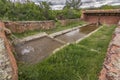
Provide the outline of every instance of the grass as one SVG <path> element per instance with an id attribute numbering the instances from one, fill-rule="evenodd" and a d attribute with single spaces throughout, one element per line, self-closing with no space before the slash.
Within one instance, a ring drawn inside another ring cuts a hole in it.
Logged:
<path id="1" fill-rule="evenodd" d="M 102 66 L 106 53 L 109 43 L 112 37 L 112 34 L 115 28 L 115 26 L 107 27 L 108 26 L 103 26 L 100 30 L 93 34 L 89 37 L 76 44 L 71 44 L 68 46 L 57 52 L 51 56 L 44 60 L 43 61 L 43 62 L 33 65 L 19 64 L 19 80 L 98 80 L 98 76 L 100 71 L 102 67 Z"/>
<path id="2" fill-rule="evenodd" d="M 76 27 L 80 25 L 86 24 L 86 22 L 82 21 L 78 22 L 73 22 L 65 26 L 61 26 L 59 22 L 56 23 L 56 27 L 52 29 L 46 30 L 39 30 L 27 31 L 23 33 L 14 33 L 14 34 L 17 38 L 21 38 L 25 37 L 36 34 L 41 32 L 45 32 L 49 34 L 60 31 L 71 28 Z"/>

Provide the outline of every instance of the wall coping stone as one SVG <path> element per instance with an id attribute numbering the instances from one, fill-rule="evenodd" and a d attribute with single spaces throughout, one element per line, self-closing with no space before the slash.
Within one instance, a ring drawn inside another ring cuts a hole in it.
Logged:
<path id="1" fill-rule="evenodd" d="M 3 55 L 1 56 L 0 57 L 2 57 L 4 57 L 0 59 L 0 61 L 4 62 L 3 68 L 5 68 L 2 74 L 5 73 L 3 77 L 3 79 L 1 79 L 1 75 L 2 76 L 0 73 L 0 80 L 18 80 L 18 74 L 16 61 L 13 54 L 11 49 L 11 45 L 9 43 L 8 39 L 6 38 L 5 31 L 6 30 L 3 22 L 0 22 L 0 29 L 1 27 L 0 34 L 0 40 L 3 40 L 1 42 L 3 43 L 1 44 L 0 45 L 1 48 L 0 48 L 2 52 L 0 52 L 0 56 L 1 54 Z M 2 65 L 1 63 L 0 68 L 1 69 L 2 69 L 1 65 Z M 5 66 L 6 64 L 6 68 Z M 4 47 L 1 47 L 2 46 Z"/>

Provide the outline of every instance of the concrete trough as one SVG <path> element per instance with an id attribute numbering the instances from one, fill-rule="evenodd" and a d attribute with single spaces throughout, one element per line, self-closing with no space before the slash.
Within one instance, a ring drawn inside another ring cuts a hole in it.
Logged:
<path id="1" fill-rule="evenodd" d="M 53 39 L 47 36 L 43 36 L 43 37 L 38 38 L 24 42 L 25 43 L 20 43 L 16 45 L 15 44 L 15 49 L 17 54 L 17 58 L 19 62 L 27 63 L 32 64 L 38 63 L 39 62 L 50 55 L 54 50 L 62 46 L 63 44 L 64 46 L 64 44 Z"/>
<path id="2" fill-rule="evenodd" d="M 98 28 L 98 26 L 94 25 L 88 25 L 83 27 L 77 28 L 75 29 L 65 33 L 55 36 L 54 38 L 62 41 L 66 43 L 73 43 L 80 39 L 81 38 L 83 38 L 85 36 Z"/>
<path id="3" fill-rule="evenodd" d="M 74 43 L 83 38 L 89 34 L 94 31 L 98 28 L 98 26 L 90 24 L 88 25 L 80 26 L 67 30 L 62 31 L 49 35 L 45 34 L 47 33 L 42 33 L 35 35 L 27 37 L 18 41 L 15 45 L 15 50 L 17 54 L 17 58 L 19 62 L 33 64 L 37 63 L 41 61 L 45 58 L 49 56 L 53 53 L 54 53 L 59 50 L 68 45 L 71 43 Z"/>

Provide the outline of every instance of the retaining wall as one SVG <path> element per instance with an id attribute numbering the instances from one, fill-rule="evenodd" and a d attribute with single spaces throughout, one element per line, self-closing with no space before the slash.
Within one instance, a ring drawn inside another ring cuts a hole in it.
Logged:
<path id="1" fill-rule="evenodd" d="M 55 22 L 53 21 L 7 21 L 9 22 L 4 22 L 6 27 L 12 31 L 14 33 L 20 33 L 24 32 L 28 30 L 33 30 L 46 29 L 50 29 L 55 27 Z"/>
<path id="2" fill-rule="evenodd" d="M 99 16 L 101 17 L 97 16 L 86 16 L 86 18 L 84 20 L 91 23 L 97 23 L 99 18 L 99 22 L 103 24 L 117 24 L 120 18 L 120 17 L 116 16 Z"/>
<path id="3" fill-rule="evenodd" d="M 113 35 L 113 39 L 111 41 L 107 51 L 107 55 L 104 62 L 102 71 L 101 72 L 99 78 L 99 80 L 120 80 L 120 22 L 119 24 L 115 31 Z"/>
<path id="4" fill-rule="evenodd" d="M 46 30 L 47 29 L 51 29 L 56 27 L 55 24 L 56 22 L 52 20 L 48 21 L 5 21 L 4 24 L 5 22 L 5 27 L 9 29 L 14 33 L 22 33 L 29 30 L 38 30 L 42 29 Z M 81 20 L 79 19 L 67 19 L 65 20 L 59 20 L 61 26 L 64 26 L 70 23 L 74 22 L 78 22 Z"/>
<path id="5" fill-rule="evenodd" d="M 1 41 L 0 46 L 0 80 L 18 80 L 18 73 L 17 68 L 16 61 L 13 54 L 11 50 L 11 47 L 7 38 L 6 39 L 5 31 L 5 27 L 3 22 L 0 22 L 0 43 Z"/>
<path id="6" fill-rule="evenodd" d="M 120 19 L 120 9 L 115 9 L 111 10 L 86 10 L 82 11 L 82 15 L 81 18 L 86 21 L 92 23 L 101 22 L 99 23 L 105 24 L 109 24 L 109 25 L 113 24 L 117 24 Z"/>

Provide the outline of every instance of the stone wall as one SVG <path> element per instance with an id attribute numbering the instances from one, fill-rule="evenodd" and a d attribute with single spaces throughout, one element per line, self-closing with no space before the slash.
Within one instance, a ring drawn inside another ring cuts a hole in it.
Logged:
<path id="1" fill-rule="evenodd" d="M 7 21 L 9 22 L 4 22 L 6 27 L 6 28 L 10 29 L 13 33 L 20 33 L 24 32 L 28 30 L 33 30 L 46 29 L 50 29 L 55 27 L 55 22 L 53 21 Z"/>
<path id="2" fill-rule="evenodd" d="M 9 42 L 6 37 L 5 32 L 5 28 L 4 23 L 0 22 L 0 80 L 18 80 L 17 68 L 16 61 L 12 52 L 11 49 Z"/>
<path id="3" fill-rule="evenodd" d="M 107 51 L 107 55 L 104 62 L 103 67 L 103 68 L 99 77 L 99 80 L 120 80 L 120 24 L 119 24 L 114 33 L 112 41 L 110 43 L 109 47 Z"/>

